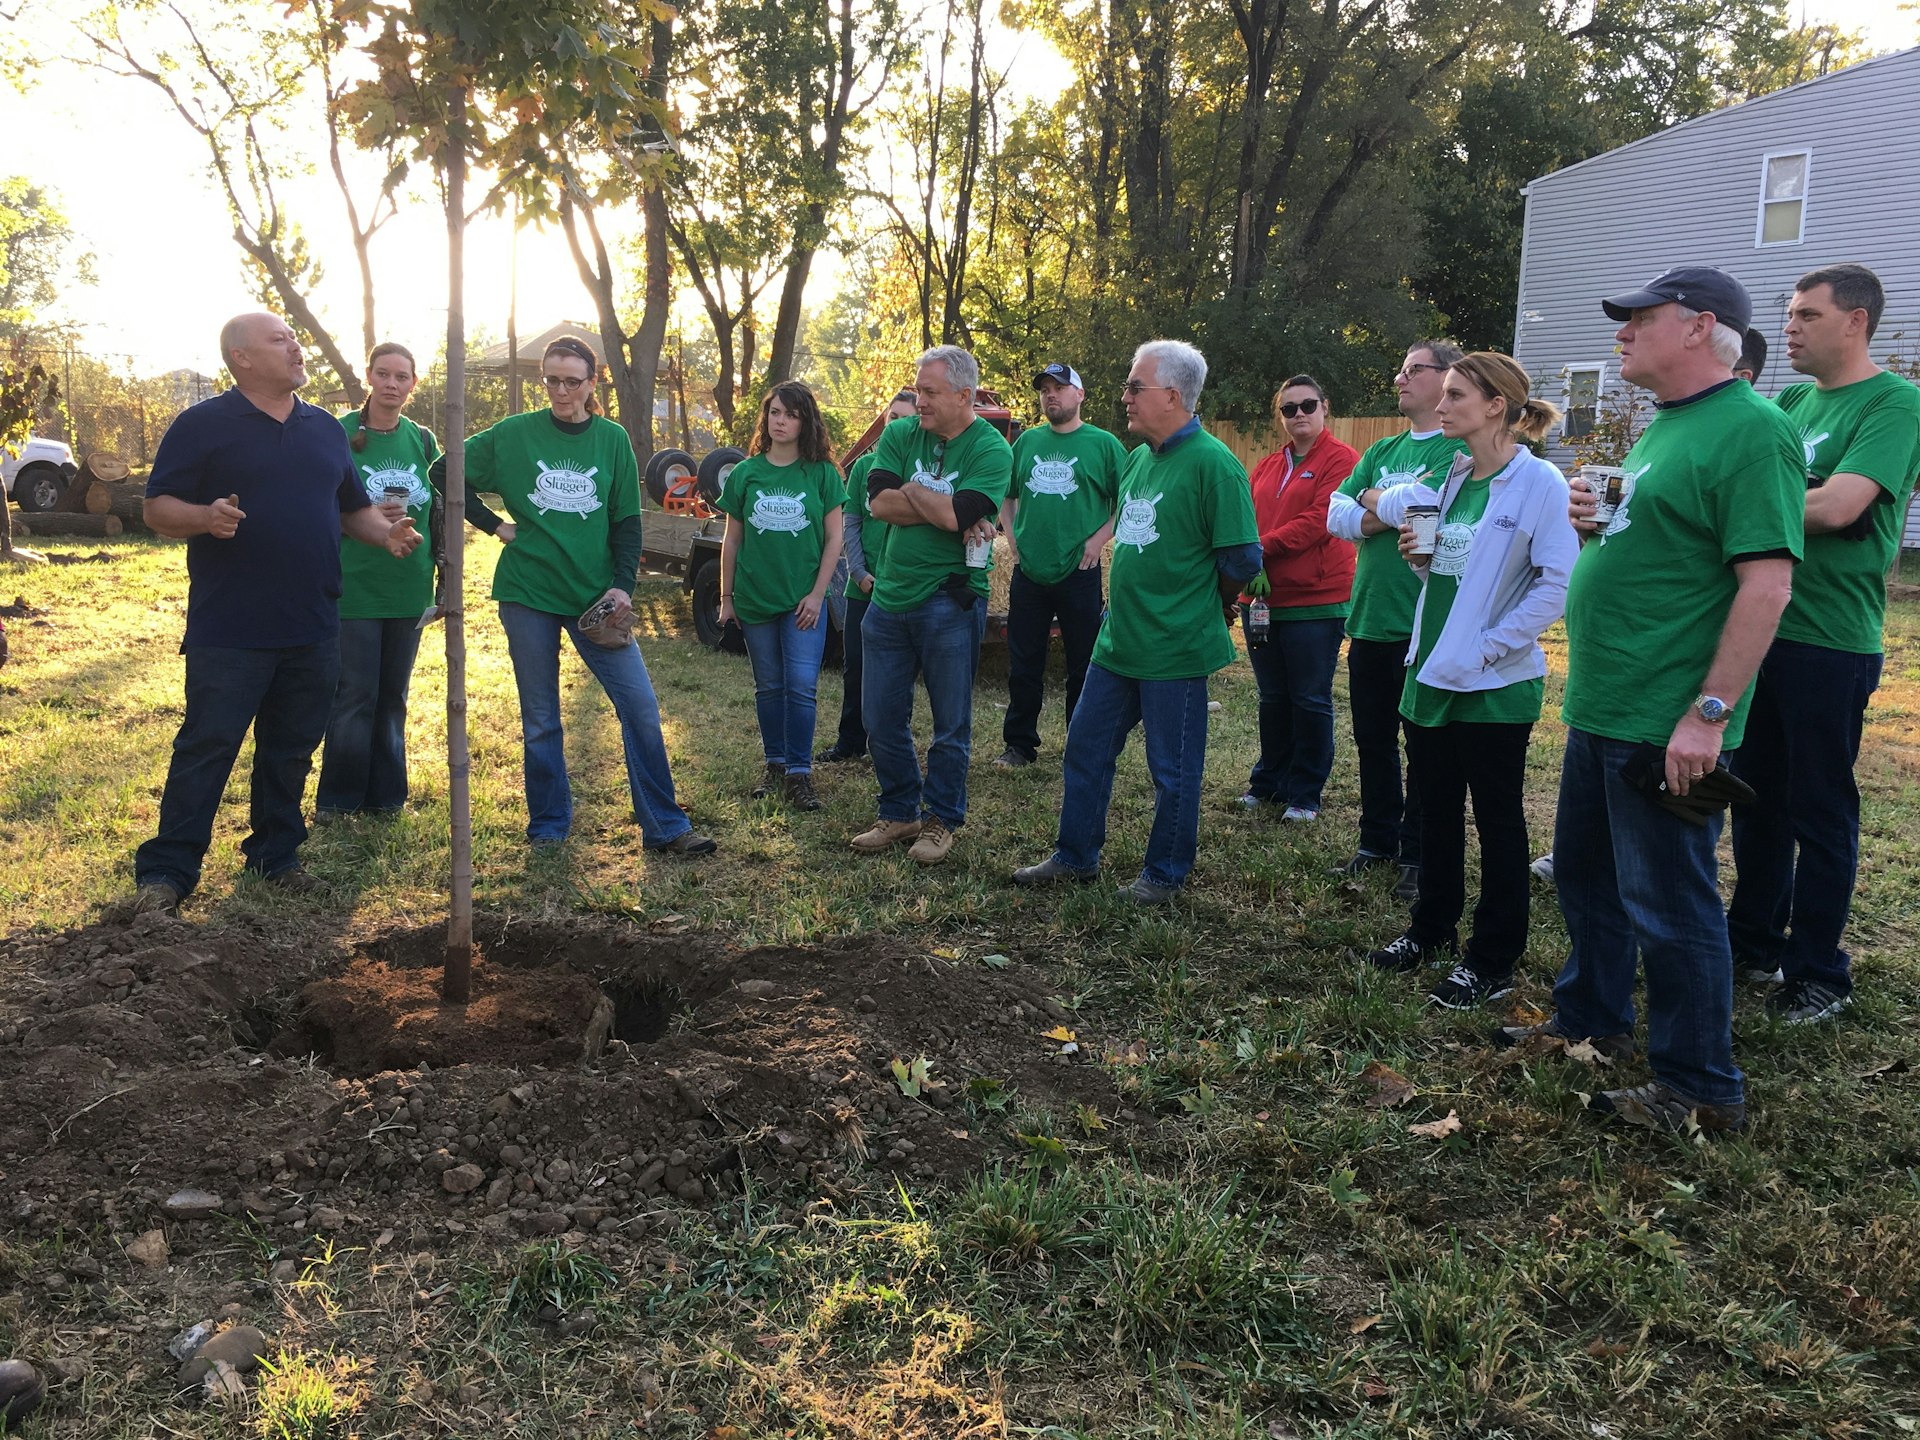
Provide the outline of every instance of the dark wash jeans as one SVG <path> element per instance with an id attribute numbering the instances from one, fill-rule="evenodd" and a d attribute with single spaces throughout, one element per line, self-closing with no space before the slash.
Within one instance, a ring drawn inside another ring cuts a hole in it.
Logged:
<path id="1" fill-rule="evenodd" d="M 1688 1099 L 1713 1104 L 1743 1103 L 1743 1078 L 1732 1056 L 1732 960 L 1717 886 L 1716 847 L 1722 822 L 1697 827 L 1670 813 L 1621 778 L 1621 769 L 1638 746 L 1569 728 L 1559 796 L 1553 850 L 1556 894 L 1567 925 L 1570 949 L 1554 990 L 1560 1029 L 1577 1036 L 1627 1034 L 1633 1030 L 1636 962 L 1644 969 L 1648 1010 L 1648 1059 L 1655 1076 Z"/>
<path id="2" fill-rule="evenodd" d="M 1063 764 L 1063 793 L 1055 860 L 1074 869 L 1089 870 L 1100 865 L 1117 762 L 1135 725 L 1143 727 L 1147 766 L 1155 795 L 1154 814 L 1141 870 L 1142 878 L 1173 889 L 1183 885 L 1195 862 L 1208 722 L 1206 677 L 1139 681 L 1094 665 L 1090 667 L 1083 699 L 1070 724 Z"/>
<path id="3" fill-rule="evenodd" d="M 1475 904 L 1472 933 L 1462 958 L 1479 974 L 1492 979 L 1511 975 L 1526 947 L 1529 920 L 1531 859 L 1523 803 L 1526 760 L 1531 724 L 1456 723 L 1430 728 L 1408 723 L 1407 744 L 1420 794 L 1422 864 L 1419 896 L 1412 910 L 1411 934 L 1424 946 L 1457 940 L 1457 927 L 1465 907 L 1465 821 L 1469 794 L 1481 853 L 1480 891 Z"/>
<path id="4" fill-rule="evenodd" d="M 405 736 L 409 687 L 421 636 L 415 617 L 380 619 L 342 619 L 340 631 L 340 676 L 325 734 L 315 806 L 319 812 L 386 812 L 401 809 L 409 796 Z"/>
<path id="5" fill-rule="evenodd" d="M 879 789 L 877 813 L 883 820 L 906 821 L 935 817 L 954 830 L 965 822 L 975 676 L 986 622 L 986 601 L 974 595 L 965 608 L 943 589 L 912 610 L 898 614 L 870 604 L 863 622 L 863 714 L 868 727 L 869 748 Z M 911 732 L 915 678 L 924 680 L 933 725 L 924 774 Z"/>
<path id="6" fill-rule="evenodd" d="M 1066 713 L 1069 725 L 1081 694 L 1104 610 L 1100 570 L 1097 566 L 1073 572 L 1050 586 L 1032 580 L 1017 566 L 1011 580 L 1006 628 L 1009 705 L 1002 729 L 1006 747 L 1033 758 L 1039 749 L 1038 720 L 1043 704 L 1051 627 L 1058 618 L 1066 664 Z"/>
<path id="7" fill-rule="evenodd" d="M 1247 792 L 1261 799 L 1314 811 L 1321 809 L 1323 789 L 1334 760 L 1335 736 L 1333 685 L 1345 623 L 1341 617 L 1288 621 L 1275 609 L 1264 645 L 1247 648 L 1259 695 L 1258 722 L 1261 750 L 1248 781 Z"/>
<path id="8" fill-rule="evenodd" d="M 1396 856 L 1404 865 L 1422 863 L 1420 801 L 1414 775 L 1415 762 L 1409 757 L 1403 794 L 1400 741 L 1405 724 L 1399 710 L 1405 677 L 1408 641 L 1376 641 L 1351 638 L 1347 646 L 1352 730 L 1360 775 L 1361 809 L 1359 848 L 1373 854 Z"/>
<path id="9" fill-rule="evenodd" d="M 1859 795 L 1854 774 L 1868 702 L 1879 682 L 1883 658 L 1776 638 L 1762 664 L 1740 749 L 1730 757 L 1730 768 L 1756 791 L 1756 803 L 1732 810 L 1732 842 L 1737 879 L 1728 913 L 1729 942 L 1742 963 L 1781 968 L 1785 979 L 1823 982 L 1844 992 L 1851 990 L 1850 958 L 1841 946 L 1857 872 L 1859 839 Z"/>
<path id="10" fill-rule="evenodd" d="M 331 707 L 340 667 L 337 640 L 277 650 L 195 646 L 185 649 L 185 715 L 175 739 L 155 837 L 139 847 L 134 863 L 137 884 L 165 881 L 186 895 L 197 886 L 222 794 L 250 726 L 254 734 L 249 833 L 241 845 L 247 871 L 270 876 L 295 866 L 307 829 L 301 810 L 304 786 Z"/>
<path id="11" fill-rule="evenodd" d="M 871 601 L 850 582 L 844 603 L 842 676 L 843 694 L 835 745 L 845 756 L 866 755 L 868 744 L 862 709 L 862 691 L 864 660 L 863 622 Z"/>

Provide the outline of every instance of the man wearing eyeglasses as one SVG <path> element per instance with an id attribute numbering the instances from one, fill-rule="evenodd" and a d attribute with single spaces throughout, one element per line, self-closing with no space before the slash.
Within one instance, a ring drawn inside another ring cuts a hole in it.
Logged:
<path id="1" fill-rule="evenodd" d="M 1411 345 L 1395 378 L 1399 411 L 1408 418 L 1410 430 L 1373 443 L 1329 501 L 1327 531 L 1357 545 L 1356 570 L 1347 625 L 1350 710 L 1361 785 L 1361 821 L 1357 853 L 1335 873 L 1354 876 L 1377 867 L 1399 866 L 1394 895 L 1410 902 L 1418 897 L 1420 812 L 1409 764 L 1404 792 L 1402 786 L 1400 701 L 1421 580 L 1399 555 L 1397 530 L 1378 519 L 1377 502 L 1386 490 L 1443 477 L 1464 444 L 1442 435 L 1436 414 L 1447 369 L 1463 355 L 1458 346 L 1432 339 Z"/>
<path id="2" fill-rule="evenodd" d="M 909 857 L 926 866 L 944 861 L 966 814 L 974 680 L 985 626 L 994 520 L 1010 484 L 1013 454 L 1005 438 L 973 409 L 980 371 L 974 357 L 960 347 L 939 345 L 919 358 L 915 386 L 917 417 L 896 419 L 883 431 L 869 476 L 870 514 L 893 528 L 863 626 L 862 708 L 879 792 L 877 821 L 851 841 L 854 849 L 873 854 L 910 841 Z M 924 779 L 911 731 L 915 674 L 924 682 L 933 719 Z"/>
<path id="3" fill-rule="evenodd" d="M 1120 892 L 1140 904 L 1164 904 L 1178 893 L 1194 866 L 1206 745 L 1208 675 L 1234 661 L 1231 600 L 1261 567 L 1258 533 L 1245 469 L 1223 444 L 1203 430 L 1194 412 L 1208 370 L 1202 353 L 1184 342 L 1161 340 L 1140 346 L 1124 389 L 1130 431 L 1147 441 L 1130 455 L 1118 494 L 1108 613 L 1098 637 L 1082 698 L 1070 722 L 1063 768 L 1064 785 L 1056 849 L 1046 860 L 1013 872 L 1018 886 L 1094 881 L 1098 875 L 1117 760 L 1136 724 L 1142 727 L 1156 807 L 1139 876 Z"/>
<path id="4" fill-rule="evenodd" d="M 1058 620 L 1067 664 L 1066 715 L 1073 716 L 1103 616 L 1100 563 L 1114 525 L 1113 504 L 1127 451 L 1112 433 L 1081 420 L 1084 384 L 1073 366 L 1055 361 L 1032 378 L 1048 425 L 1024 430 L 1014 448 L 1014 480 L 1001 512 L 1014 561 L 1006 625 L 1009 701 L 1003 728 L 1005 751 L 994 764 L 1003 768 L 1026 767 L 1036 761 L 1051 627 Z"/>

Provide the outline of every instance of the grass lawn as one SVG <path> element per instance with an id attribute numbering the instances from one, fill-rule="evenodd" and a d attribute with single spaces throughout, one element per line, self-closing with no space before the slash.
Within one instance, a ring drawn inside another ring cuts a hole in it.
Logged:
<path id="1" fill-rule="evenodd" d="M 752 1193 L 679 1214 L 660 1265 L 608 1272 L 566 1252 L 456 1238 L 408 1255 L 355 1244 L 314 1248 L 264 1317 L 283 1363 L 247 1406 L 222 1413 L 175 1408 L 152 1379 L 154 1350 L 198 1312 L 30 1284 L 75 1237 L 14 1232 L 0 1243 L 0 1355 L 118 1354 L 63 1387 L 27 1436 L 559 1436 L 1544 1437 L 1885 1436 L 1920 1430 L 1920 599 L 1898 599 L 1862 757 L 1863 856 L 1850 939 L 1860 990 L 1842 1023 L 1789 1033 L 1743 993 L 1735 1016 L 1753 1123 L 1746 1137 L 1709 1145 L 1595 1127 L 1580 1094 L 1620 1082 L 1564 1058 L 1501 1064 L 1480 1042 L 1492 1018 L 1426 1010 L 1418 977 L 1375 976 L 1358 961 L 1402 924 L 1383 882 L 1350 886 L 1327 875 L 1354 845 L 1358 786 L 1346 724 L 1320 822 L 1289 828 L 1231 807 L 1255 753 L 1255 690 L 1244 660 L 1219 675 L 1198 869 L 1179 904 L 1147 913 L 1100 887 L 1027 895 L 1006 874 L 1048 853 L 1059 799 L 1058 675 L 1036 768 L 996 771 L 1005 661 L 989 651 L 978 688 L 969 820 L 946 867 L 854 856 L 844 844 L 874 813 L 870 773 L 842 766 L 817 775 L 827 809 L 803 816 L 745 797 L 760 765 L 747 661 L 698 647 L 676 582 L 647 581 L 635 600 L 682 802 L 723 848 L 705 864 L 642 857 L 610 710 L 574 658 L 562 667 L 576 797 L 575 837 L 558 860 L 525 850 L 517 714 L 504 643 L 490 604 L 473 602 L 470 661 L 477 904 L 530 919 L 590 914 L 709 931 L 741 946 L 881 934 L 954 955 L 1002 954 L 1039 971 L 1087 1029 L 1138 1043 L 1112 1062 L 1122 1090 L 1175 1138 L 1149 1158 L 1128 1154 L 1089 1123 L 1046 1164 L 1011 1161 L 963 1191 L 876 1182 L 851 1204 Z M 24 599 L 0 689 L 0 910 L 14 935 L 86 925 L 130 886 L 132 849 L 151 832 L 180 705 L 183 549 L 167 542 L 48 542 L 63 563 L 0 576 L 0 600 Z M 447 859 L 444 666 L 436 630 L 416 670 L 410 739 L 415 803 L 403 818 L 319 830 L 304 858 L 345 897 L 329 911 L 237 883 L 249 755 L 236 767 L 191 921 L 367 933 L 430 922 L 442 912 Z M 1137 742 L 1120 766 L 1107 862 L 1115 882 L 1136 874 L 1152 800 Z M 1550 895 L 1537 892 L 1523 986 L 1500 1014 L 1546 1009 L 1565 936 Z M 234 1245 L 192 1257 L 201 1284 L 262 1279 L 277 1252 L 239 1231 Z M 1542 724 L 1530 757 L 1529 800 L 1538 849 L 1549 836 L 1561 734 Z M 596 1310 L 598 1330 L 563 1340 L 529 1318 L 528 1289 Z M 1378 1061 L 1412 1082 L 1411 1101 L 1378 1108 L 1362 1072 Z M 483 597 L 496 546 L 474 543 L 470 594 Z M 841 697 L 832 671 L 821 685 L 822 745 Z M 1551 643 L 1550 716 L 1565 647 Z M 19 979 L 0 952 L 0 1000 Z M 1453 1134 L 1411 1131 L 1454 1114 Z"/>

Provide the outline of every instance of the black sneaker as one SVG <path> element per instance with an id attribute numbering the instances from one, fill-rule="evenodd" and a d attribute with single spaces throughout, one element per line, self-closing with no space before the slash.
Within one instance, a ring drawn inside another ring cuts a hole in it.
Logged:
<path id="1" fill-rule="evenodd" d="M 1502 1026 L 1494 1030 L 1488 1038 L 1495 1048 L 1508 1049 L 1525 1046 L 1534 1041 L 1559 1041 L 1565 1046 L 1585 1043 L 1608 1061 L 1619 1062 L 1630 1060 L 1634 1054 L 1633 1037 L 1629 1034 L 1583 1037 L 1570 1034 L 1560 1027 L 1557 1015 L 1535 1024 Z"/>
<path id="2" fill-rule="evenodd" d="M 1015 769 L 1027 767 L 1036 763 L 1036 755 L 1008 746 L 993 763 L 996 768 Z"/>
<path id="3" fill-rule="evenodd" d="M 763 799 L 782 793 L 786 777 L 785 766 L 768 762 L 760 782 L 749 792 L 750 798 Z"/>
<path id="4" fill-rule="evenodd" d="M 1391 892 L 1395 898 L 1411 904 L 1419 899 L 1420 866 L 1416 864 L 1403 863 L 1399 864 L 1399 877 Z"/>
<path id="5" fill-rule="evenodd" d="M 817 811 L 823 808 L 823 803 L 815 791 L 810 774 L 804 773 L 797 774 L 789 773 L 784 776 L 784 793 L 787 803 L 802 811 Z"/>
<path id="6" fill-rule="evenodd" d="M 689 830 L 663 844 L 651 848 L 653 853 L 687 856 L 704 856 L 717 852 L 717 842 L 711 838 Z"/>
<path id="7" fill-rule="evenodd" d="M 1809 1025 L 1832 1017 L 1851 1004 L 1851 992 L 1820 981 L 1801 979 L 1786 980 L 1766 997 L 1766 1010 L 1787 1026 Z"/>
<path id="8" fill-rule="evenodd" d="M 1333 869 L 1330 873 L 1334 878 L 1350 878 L 1357 877 L 1370 870 L 1394 865 L 1392 856 L 1365 851 L 1363 848 L 1347 861 Z"/>
<path id="9" fill-rule="evenodd" d="M 1406 932 L 1385 947 L 1369 953 L 1366 960 L 1374 967 L 1399 972 L 1408 972 L 1427 966 L 1447 965 L 1458 960 L 1457 942 L 1451 940 L 1435 945 L 1423 945 L 1414 939 L 1411 932 Z"/>
<path id="10" fill-rule="evenodd" d="M 1734 957 L 1734 973 L 1737 982 L 1757 986 L 1768 986 L 1781 984 L 1784 977 L 1777 963 L 1743 957 L 1736 953 Z"/>
<path id="11" fill-rule="evenodd" d="M 866 751 L 846 749 L 837 743 L 817 753 L 815 760 L 815 764 L 833 764 L 865 759 Z"/>
<path id="12" fill-rule="evenodd" d="M 1431 988 L 1426 998 L 1430 1003 L 1452 1010 L 1468 1010 L 1511 993 L 1513 989 L 1512 974 L 1498 976 L 1484 975 L 1463 962 L 1455 966 L 1446 978 Z"/>

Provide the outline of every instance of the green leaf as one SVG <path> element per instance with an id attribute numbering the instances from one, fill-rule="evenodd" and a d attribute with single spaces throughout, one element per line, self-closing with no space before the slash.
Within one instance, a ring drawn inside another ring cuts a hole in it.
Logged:
<path id="1" fill-rule="evenodd" d="M 980 956 L 980 963 L 990 968 L 997 969 L 1006 969 L 1011 962 L 1006 955 L 997 953 Z"/>
<path id="2" fill-rule="evenodd" d="M 1356 1172 L 1350 1168 L 1334 1172 L 1328 1186 L 1329 1192 L 1335 1203 L 1345 1209 L 1354 1209 L 1370 1204 L 1371 1196 L 1355 1187 Z"/>

